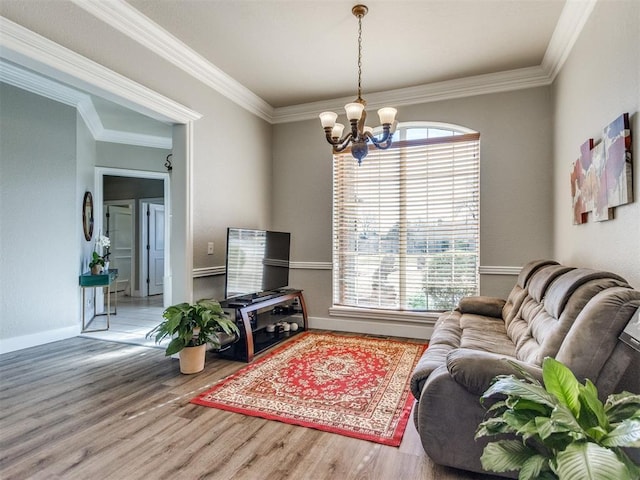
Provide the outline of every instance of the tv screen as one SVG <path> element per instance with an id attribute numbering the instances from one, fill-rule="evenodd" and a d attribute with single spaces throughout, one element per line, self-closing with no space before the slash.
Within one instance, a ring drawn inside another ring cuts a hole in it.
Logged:
<path id="1" fill-rule="evenodd" d="M 227 233 L 226 276 L 225 285 L 225 298 L 230 298 L 262 292 L 276 290 L 288 286 L 289 271 L 290 233 L 283 232 L 236 228 L 229 227 Z"/>

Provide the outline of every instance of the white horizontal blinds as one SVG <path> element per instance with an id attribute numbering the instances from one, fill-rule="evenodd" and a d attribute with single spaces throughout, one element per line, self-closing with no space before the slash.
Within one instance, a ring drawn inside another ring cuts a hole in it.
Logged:
<path id="1" fill-rule="evenodd" d="M 405 310 L 441 310 L 453 307 L 461 296 L 478 292 L 479 210 L 479 134 L 467 134 L 400 142 L 387 151 L 371 149 L 360 167 L 348 152 L 334 157 L 334 305 Z"/>

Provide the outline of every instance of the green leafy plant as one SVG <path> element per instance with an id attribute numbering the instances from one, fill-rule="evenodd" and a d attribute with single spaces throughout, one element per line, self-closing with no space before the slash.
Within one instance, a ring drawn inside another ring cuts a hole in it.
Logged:
<path id="1" fill-rule="evenodd" d="M 487 444 L 481 457 L 484 470 L 497 472 L 518 471 L 520 480 L 537 479 L 569 479 L 631 480 L 640 478 L 640 468 L 632 462 L 622 447 L 640 447 L 640 396 L 626 392 L 610 395 L 604 404 L 599 400 L 596 386 L 587 379 L 584 385 L 580 384 L 571 371 L 563 364 L 551 358 L 545 358 L 542 367 L 543 384 L 512 362 L 523 378 L 512 375 L 499 375 L 481 398 L 482 403 L 496 396 L 503 397 L 487 410 L 491 416 L 480 424 L 475 438 L 512 433 L 521 438 L 500 440 Z"/>
<path id="2" fill-rule="evenodd" d="M 213 300 L 201 300 L 193 304 L 181 303 L 168 307 L 163 313 L 164 321 L 157 326 L 147 334 L 148 338 L 154 336 L 157 344 L 167 337 L 173 337 L 166 349 L 165 354 L 169 356 L 179 352 L 186 347 L 197 346 L 210 343 L 216 346 L 220 344 L 216 333 L 223 332 L 230 335 L 239 335 L 239 330 L 237 326 L 225 313 L 218 302 Z"/>
<path id="3" fill-rule="evenodd" d="M 92 258 L 89 264 L 89 267 L 92 268 L 97 265 L 105 266 L 105 263 L 104 258 L 94 251 L 92 254 Z"/>

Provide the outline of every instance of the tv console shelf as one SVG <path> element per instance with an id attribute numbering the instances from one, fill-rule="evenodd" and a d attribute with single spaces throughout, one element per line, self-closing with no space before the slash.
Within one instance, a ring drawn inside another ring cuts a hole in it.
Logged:
<path id="1" fill-rule="evenodd" d="M 307 315 L 305 302 L 301 290 L 287 289 L 271 292 L 267 292 L 224 300 L 220 304 L 230 317 L 235 319 L 240 331 L 240 340 L 219 351 L 219 354 L 224 357 L 248 362 L 252 362 L 255 355 L 289 338 L 307 330 Z M 297 326 L 286 331 L 282 323 L 292 324 L 296 322 Z"/>

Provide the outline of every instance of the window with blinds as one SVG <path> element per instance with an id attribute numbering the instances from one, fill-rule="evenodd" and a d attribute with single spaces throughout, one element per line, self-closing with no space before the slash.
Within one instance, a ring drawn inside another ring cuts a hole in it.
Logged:
<path id="1" fill-rule="evenodd" d="M 478 294 L 479 234 L 479 134 L 452 126 L 428 125 L 398 127 L 393 146 L 387 150 L 371 149 L 360 167 L 348 151 L 334 156 L 333 253 L 333 305 L 394 310 L 436 311 L 454 308 L 461 296 Z"/>

